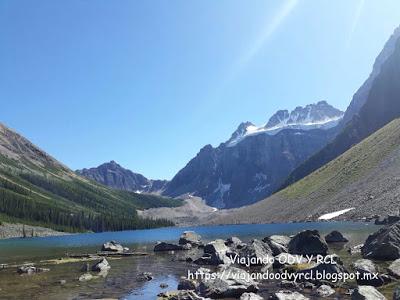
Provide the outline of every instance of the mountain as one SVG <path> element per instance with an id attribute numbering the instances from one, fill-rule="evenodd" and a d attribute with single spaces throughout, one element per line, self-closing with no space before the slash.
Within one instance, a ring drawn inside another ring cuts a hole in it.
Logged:
<path id="1" fill-rule="evenodd" d="M 298 107 L 291 112 L 285 111 L 279 111 L 271 117 L 265 126 L 257 127 L 249 122 L 241 123 L 228 141 L 215 148 L 210 145 L 203 147 L 197 155 L 181 170 L 174 177 L 167 185 L 164 194 L 170 196 L 177 196 L 188 193 L 205 199 L 207 204 L 219 208 L 228 208 L 244 206 L 255 202 L 273 193 L 283 182 L 291 171 L 328 143 L 335 133 L 335 126 L 343 115 L 341 111 L 334 108 L 324 101 L 304 107 Z"/>
<path id="2" fill-rule="evenodd" d="M 122 167 L 114 161 L 110 161 L 99 166 L 95 168 L 76 170 L 77 174 L 93 180 L 110 187 L 117 189 L 131 191 L 136 192 L 159 193 L 163 191 L 168 181 L 164 180 L 152 180 L 148 179 L 142 175 L 131 171 Z"/>
<path id="3" fill-rule="evenodd" d="M 400 116 L 400 26 L 395 31 L 376 60 L 372 74 L 354 96 L 352 101 L 345 114 L 345 118 L 351 118 L 347 123 L 341 125 L 342 129 L 332 142 L 318 152 L 293 171 L 283 186 L 284 187 L 299 180 L 338 156 L 363 139 L 396 118 Z"/>
<path id="4" fill-rule="evenodd" d="M 182 201 L 151 195 L 141 195 L 130 192 L 114 190 L 94 182 L 78 175 L 36 146 L 19 134 L 0 123 L 0 220 L 50 227 L 58 230 L 73 231 L 82 231 L 89 230 L 96 231 L 144 228 L 171 225 L 169 221 L 161 220 L 156 221 L 140 218 L 137 214 L 137 209 L 166 206 L 180 206 Z"/>
<path id="5" fill-rule="evenodd" d="M 220 211 L 217 215 L 210 216 L 210 223 L 249 223 L 282 222 L 306 220 L 316 220 L 324 214 L 349 211 L 341 216 L 347 219 L 356 219 L 378 215 L 392 214 L 400 209 L 398 199 L 400 192 L 400 119 L 395 119 L 338 157 L 311 174 L 268 198 L 249 206 L 233 210 Z"/>

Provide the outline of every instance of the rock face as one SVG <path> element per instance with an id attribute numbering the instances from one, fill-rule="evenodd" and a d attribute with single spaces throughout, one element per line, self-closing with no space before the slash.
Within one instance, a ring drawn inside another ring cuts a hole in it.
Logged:
<path id="1" fill-rule="evenodd" d="M 200 296 L 214 298 L 239 298 L 243 293 L 250 292 L 257 292 L 258 286 L 256 282 L 251 279 L 250 274 L 243 270 L 238 268 L 232 267 L 226 267 L 218 271 L 216 278 L 212 278 L 209 280 L 205 280 L 200 283 L 198 290 Z"/>
<path id="2" fill-rule="evenodd" d="M 104 243 L 102 246 L 102 251 L 119 252 L 124 252 L 124 247 L 120 244 L 114 241 L 109 241 L 111 242 Z"/>
<path id="3" fill-rule="evenodd" d="M 152 180 L 148 179 L 142 175 L 131 171 L 122 167 L 114 161 L 111 161 L 94 168 L 78 170 L 76 172 L 80 175 L 93 180 L 110 187 L 117 189 L 130 191 L 137 192 L 137 191 L 144 192 L 159 192 L 163 191 L 167 182 L 166 180 Z"/>
<path id="4" fill-rule="evenodd" d="M 386 298 L 378 291 L 373 287 L 371 286 L 358 286 L 354 291 L 351 296 L 351 300 L 386 300 Z"/>
<path id="5" fill-rule="evenodd" d="M 301 179 L 329 162 L 343 153 L 347 150 L 390 122 L 400 116 L 400 103 L 398 100 L 400 93 L 400 86 L 397 81 L 400 75 L 400 30 L 398 27 L 382 51 L 385 55 L 379 57 L 378 67 L 374 67 L 372 80 L 369 78 L 354 97 L 345 115 L 345 120 L 342 127 L 336 137 L 328 144 L 290 174 L 284 185 L 287 186 Z"/>
<path id="6" fill-rule="evenodd" d="M 194 245 L 200 245 L 201 243 L 201 236 L 196 233 L 193 231 L 186 231 L 180 236 L 179 243 L 181 245 L 189 244 Z"/>
<path id="7" fill-rule="evenodd" d="M 273 235 L 263 239 L 263 243 L 264 241 L 269 247 L 272 251 L 272 255 L 276 256 L 282 253 L 287 253 L 288 251 L 288 246 L 290 241 L 290 237 L 281 235 Z"/>
<path id="8" fill-rule="evenodd" d="M 382 228 L 377 232 L 369 236 L 361 250 L 363 257 L 368 258 L 383 260 L 394 260 L 400 258 L 400 222 L 399 222 L 392 225 Z"/>
<path id="9" fill-rule="evenodd" d="M 288 174 L 313 154 L 327 144 L 334 135 L 334 129 L 315 128 L 311 124 L 326 124 L 335 125 L 328 120 L 339 120 L 343 113 L 322 101 L 302 108 L 298 107 L 291 113 L 281 117 L 279 113 L 271 118 L 268 126 L 258 128 L 248 122 L 242 123 L 229 140 L 215 148 L 210 145 L 205 146 L 183 169 L 179 171 L 167 186 L 163 194 L 173 197 L 188 193 L 204 198 L 208 205 L 219 208 L 229 208 L 238 207 L 250 204 L 262 199 L 276 191 L 286 178 Z"/>
<path id="10" fill-rule="evenodd" d="M 327 235 L 325 237 L 325 241 L 328 243 L 341 243 L 348 242 L 348 239 L 343 236 L 340 232 L 335 230 L 336 231 L 333 231 Z"/>
<path id="11" fill-rule="evenodd" d="M 328 247 L 325 241 L 322 240 L 318 231 L 316 230 L 306 230 L 299 233 L 293 237 L 289 243 L 288 248 L 289 253 L 293 254 L 306 255 L 327 255 Z"/>

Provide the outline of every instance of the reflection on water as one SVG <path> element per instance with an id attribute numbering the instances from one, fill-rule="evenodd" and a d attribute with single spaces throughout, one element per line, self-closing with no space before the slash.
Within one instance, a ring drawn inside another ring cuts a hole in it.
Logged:
<path id="1" fill-rule="evenodd" d="M 53 265 L 48 266 L 51 270 L 50 272 L 28 276 L 19 276 L 13 268 L 0 271 L 0 299 L 76 299 L 99 298 L 118 298 L 124 295 L 121 299 L 154 299 L 157 294 L 163 291 L 159 284 L 164 283 L 170 286 L 166 290 L 175 289 L 180 276 L 187 274 L 187 270 L 195 267 L 187 263 L 175 261 L 175 256 L 166 253 L 154 254 L 151 249 L 156 241 L 177 241 L 182 232 L 186 230 L 193 230 L 199 233 L 205 241 L 233 236 L 237 236 L 245 241 L 255 238 L 261 238 L 273 234 L 282 234 L 291 235 L 305 229 L 318 229 L 323 235 L 333 230 L 338 230 L 346 234 L 352 245 L 364 242 L 369 233 L 377 230 L 376 226 L 365 223 L 335 222 L 323 223 L 262 224 L 211 226 L 180 228 L 165 228 L 159 229 L 72 235 L 68 236 L 25 239 L 13 239 L 0 241 L 0 263 L 12 263 L 33 262 L 40 266 L 44 264 L 39 262 L 45 259 L 63 257 L 67 253 L 92 253 L 100 249 L 101 244 L 110 240 L 115 240 L 129 247 L 139 251 L 147 251 L 151 255 L 144 257 L 129 257 L 121 259 L 110 259 L 111 269 L 106 278 L 100 278 L 87 282 L 78 282 L 77 278 L 81 275 L 82 262 Z M 151 281 L 145 282 L 137 280 L 137 275 L 142 272 L 152 272 L 155 278 Z M 60 280 L 66 280 L 66 284 L 61 284 Z M 335 251 L 344 252 L 344 250 L 336 249 Z"/>

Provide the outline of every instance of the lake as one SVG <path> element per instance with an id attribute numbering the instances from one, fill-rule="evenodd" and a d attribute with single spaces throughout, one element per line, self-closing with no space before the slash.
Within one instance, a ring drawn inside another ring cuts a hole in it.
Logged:
<path id="1" fill-rule="evenodd" d="M 316 229 L 325 234 L 333 230 L 338 230 L 345 234 L 350 240 L 350 245 L 354 245 L 364 242 L 367 236 L 379 228 L 371 223 L 339 222 L 311 222 L 305 223 L 271 224 L 256 224 L 186 227 L 176 227 L 144 230 L 82 234 L 54 237 L 0 240 L 0 263 L 15 264 L 20 264 L 24 262 L 33 262 L 38 265 L 50 268 L 50 272 L 42 273 L 29 276 L 18 275 L 15 268 L 0 270 L 0 299 L 64 299 L 117 298 L 135 300 L 155 299 L 156 295 L 163 290 L 159 285 L 163 283 L 169 286 L 167 290 L 172 290 L 176 288 L 180 276 L 184 276 L 192 266 L 175 262 L 176 257 L 166 253 L 153 253 L 152 248 L 157 241 L 170 241 L 177 242 L 183 231 L 193 230 L 200 234 L 204 241 L 235 236 L 247 241 L 253 238 L 262 238 L 269 235 L 278 234 L 291 235 L 305 229 Z M 82 274 L 80 270 L 83 262 L 75 262 L 59 264 L 50 260 L 65 256 L 65 253 L 93 253 L 101 248 L 102 243 L 115 240 L 132 249 L 151 253 L 145 257 L 130 257 L 119 259 L 110 259 L 111 269 L 107 277 L 97 279 L 87 282 L 80 282 L 76 279 Z M 154 280 L 147 282 L 138 282 L 137 275 L 142 272 L 151 272 L 155 276 Z M 66 284 L 60 284 L 59 280 L 66 280 Z"/>

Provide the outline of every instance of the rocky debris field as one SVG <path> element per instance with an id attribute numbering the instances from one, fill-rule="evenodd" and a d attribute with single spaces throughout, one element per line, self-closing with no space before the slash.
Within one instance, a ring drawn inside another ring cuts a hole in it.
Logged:
<path id="1" fill-rule="evenodd" d="M 178 262 L 189 264 L 188 270 L 196 270 L 181 278 L 177 289 L 158 294 L 158 300 L 187 299 L 233 299 L 248 300 L 271 299 L 286 300 L 319 299 L 400 299 L 400 238 L 400 222 L 387 226 L 370 235 L 363 245 L 345 247 L 349 239 L 336 230 L 322 237 L 317 230 L 305 230 L 293 236 L 272 235 L 260 240 L 254 239 L 246 243 L 234 236 L 226 240 L 218 239 L 204 243 L 199 235 L 191 231 L 183 233 L 177 244 L 160 242 L 154 246 L 155 253 L 165 252 Z M 340 256 L 334 253 L 331 249 L 347 249 L 349 259 L 344 262 Z M 315 274 L 325 274 L 318 279 Z M 388 289 L 392 295 L 388 298 Z M 179 259 L 175 258 L 179 252 Z"/>

